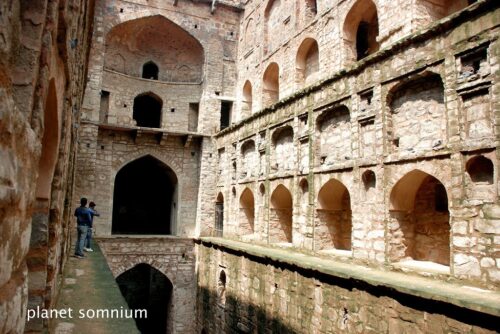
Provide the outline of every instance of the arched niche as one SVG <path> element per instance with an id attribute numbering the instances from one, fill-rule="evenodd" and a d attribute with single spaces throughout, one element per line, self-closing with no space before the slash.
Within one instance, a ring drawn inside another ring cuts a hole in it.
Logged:
<path id="1" fill-rule="evenodd" d="M 494 169 L 493 162 L 489 159 L 481 155 L 479 155 L 469 159 L 466 164 L 466 170 L 470 177 L 472 182 L 476 184 L 486 184 L 490 185 L 493 184 L 494 174 Z"/>
<path id="2" fill-rule="evenodd" d="M 251 82 L 247 80 L 244 85 L 243 88 L 242 97 L 243 95 L 242 103 L 242 107 L 241 111 L 242 117 L 240 118 L 244 119 L 252 114 L 252 107 L 253 95 Z"/>
<path id="3" fill-rule="evenodd" d="M 293 202 L 291 192 L 283 185 L 281 184 L 276 187 L 271 196 L 271 203 L 269 223 L 269 241 L 272 243 L 292 243 L 292 222 Z"/>
<path id="4" fill-rule="evenodd" d="M 223 235 L 224 223 L 224 197 L 222 193 L 223 192 L 219 192 L 216 199 L 215 206 L 215 236 L 220 237 L 224 236 Z"/>
<path id="5" fill-rule="evenodd" d="M 142 64 L 152 61 L 162 70 L 158 76 L 158 80 L 174 82 L 200 82 L 202 78 L 204 59 L 204 50 L 199 41 L 185 30 L 162 15 L 154 15 L 130 20 L 117 25 L 110 30 L 106 36 L 104 63 L 105 68 L 114 71 L 137 77 L 142 77 Z M 125 59 L 124 63 L 115 61 L 118 54 Z"/>
<path id="6" fill-rule="evenodd" d="M 444 98 L 444 87 L 440 75 L 430 72 L 412 78 L 402 82 L 391 89 L 387 97 L 387 102 L 391 112 L 387 115 L 389 122 L 388 122 L 391 135 L 388 139 L 391 140 L 390 147 L 392 151 L 435 150 L 445 145 L 447 139 L 446 126 L 446 108 Z"/>
<path id="7" fill-rule="evenodd" d="M 163 102 L 160 97 L 153 93 L 149 92 L 138 95 L 134 100 L 133 109 L 133 118 L 136 122 L 136 125 L 140 127 L 161 128 L 162 108 Z"/>
<path id="8" fill-rule="evenodd" d="M 332 249 L 351 250 L 352 220 L 352 216 L 350 199 L 350 195 L 345 185 L 335 179 L 331 179 L 322 186 L 318 194 L 318 202 L 317 215 L 315 227 L 315 245 L 318 250 Z"/>
<path id="9" fill-rule="evenodd" d="M 136 234 L 140 235 L 155 234 L 174 234 L 176 223 L 178 203 L 177 204 L 178 180 L 173 170 L 162 162 L 151 156 L 147 155 L 129 163 L 119 170 L 115 178 L 113 201 L 112 234 Z"/>
<path id="10" fill-rule="evenodd" d="M 389 229 L 390 241 L 389 256 L 392 261 L 408 260 L 428 261 L 448 266 L 450 262 L 450 225 L 449 221 L 450 217 L 448 206 L 448 197 L 444 185 L 435 177 L 417 169 L 406 174 L 395 184 L 390 194 L 390 202 L 391 208 Z"/>
<path id="11" fill-rule="evenodd" d="M 303 87 L 304 85 L 312 83 L 316 77 L 319 70 L 319 52 L 318 43 L 312 38 L 306 38 L 301 44 L 298 49 L 296 59 L 296 81 L 299 87 Z"/>
<path id="12" fill-rule="evenodd" d="M 239 227 L 239 231 L 240 235 L 254 234 L 255 229 L 254 223 L 255 217 L 255 202 L 253 192 L 249 188 L 245 188 L 240 197 L 239 204 L 240 208 Z"/>
<path id="13" fill-rule="evenodd" d="M 380 48 L 377 39 L 379 32 L 379 28 L 377 8 L 375 4 L 372 0 L 357 0 L 351 8 L 346 17 L 343 26 L 343 31 L 346 55 L 346 59 L 348 62 L 360 60 L 375 52 Z"/>
<path id="14" fill-rule="evenodd" d="M 256 148 L 254 140 L 248 140 L 243 143 L 241 147 L 242 165 L 241 176 L 244 178 L 253 176 L 257 173 L 256 169 L 258 166 L 258 160 Z"/>
<path id="15" fill-rule="evenodd" d="M 320 165 L 330 165 L 338 162 L 347 160 L 352 158 L 351 135 L 351 119 L 349 109 L 344 105 L 340 105 L 324 111 L 318 116 L 316 123 L 316 133 L 319 140 L 317 142 L 318 159 L 317 163 Z"/>
<path id="16" fill-rule="evenodd" d="M 272 144 L 271 167 L 271 171 L 275 172 L 291 170 L 294 168 L 294 146 L 293 144 L 294 132 L 292 127 L 287 125 L 277 129 L 273 131 L 272 138 Z"/>
<path id="17" fill-rule="evenodd" d="M 262 103 L 263 107 L 267 107 L 279 101 L 279 68 L 278 64 L 273 62 L 273 63 L 269 64 L 264 73 L 263 78 L 262 99 Z"/>

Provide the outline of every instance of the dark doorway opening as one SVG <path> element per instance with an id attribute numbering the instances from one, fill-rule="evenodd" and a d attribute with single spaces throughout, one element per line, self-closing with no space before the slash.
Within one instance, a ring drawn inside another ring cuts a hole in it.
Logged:
<path id="1" fill-rule="evenodd" d="M 133 119 L 136 120 L 136 124 L 141 127 L 160 128 L 161 126 L 161 120 L 162 100 L 158 97 L 153 94 L 143 94 L 138 96 L 134 99 L 133 112 Z"/>
<path id="2" fill-rule="evenodd" d="M 112 234 L 172 234 L 176 213 L 176 195 L 177 177 L 171 169 L 160 161 L 150 156 L 146 156 L 128 164 L 118 172 L 115 179 L 112 228 Z"/>
<path id="3" fill-rule="evenodd" d="M 147 264 L 141 263 L 117 277 L 116 281 L 130 309 L 135 310 L 147 310 L 147 318 L 135 318 L 136 324 L 141 333 L 154 334 L 163 334 L 169 332 L 167 326 L 171 318 L 170 313 L 171 300 L 173 288 L 172 284 L 164 274 Z"/>
<path id="4" fill-rule="evenodd" d="M 220 126 L 220 130 L 222 130 L 230 126 L 231 122 L 231 116 L 232 102 L 230 101 L 222 101 L 221 104 L 221 111 Z"/>
<path id="5" fill-rule="evenodd" d="M 143 65 L 142 78 L 150 79 L 154 80 L 158 80 L 158 76 L 159 70 L 158 66 L 153 62 L 151 60 Z"/>

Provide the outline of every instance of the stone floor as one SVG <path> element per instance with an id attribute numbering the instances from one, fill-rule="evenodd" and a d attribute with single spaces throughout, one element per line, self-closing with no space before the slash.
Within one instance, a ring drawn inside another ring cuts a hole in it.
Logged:
<path id="1" fill-rule="evenodd" d="M 125 301 L 101 251 L 95 242 L 93 248 L 94 252 L 86 253 L 87 257 L 83 259 L 78 259 L 74 257 L 69 257 L 65 270 L 62 288 L 56 308 L 57 310 L 72 309 L 72 318 L 61 319 L 53 319 L 50 332 L 58 334 L 73 334 L 84 333 L 101 334 L 124 333 L 130 334 L 139 333 L 133 319 L 118 315 L 129 309 Z M 104 316 L 112 310 L 117 310 L 118 317 L 110 318 Z M 102 310 L 98 318 L 97 310 Z"/>

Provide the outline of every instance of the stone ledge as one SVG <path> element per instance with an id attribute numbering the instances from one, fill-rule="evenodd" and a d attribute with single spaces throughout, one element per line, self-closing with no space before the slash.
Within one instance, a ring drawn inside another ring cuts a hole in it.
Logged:
<path id="1" fill-rule="evenodd" d="M 265 247 L 222 238 L 208 237 L 202 237 L 194 241 L 207 246 L 215 246 L 244 255 L 245 254 L 265 260 L 289 265 L 301 269 L 314 271 L 331 276 L 347 279 L 359 280 L 373 286 L 389 288 L 405 294 L 431 300 L 443 302 L 468 309 L 500 317 L 500 292 L 481 289 L 474 287 L 432 279 L 376 269 L 353 264 L 326 259 L 300 253 L 290 250 Z"/>

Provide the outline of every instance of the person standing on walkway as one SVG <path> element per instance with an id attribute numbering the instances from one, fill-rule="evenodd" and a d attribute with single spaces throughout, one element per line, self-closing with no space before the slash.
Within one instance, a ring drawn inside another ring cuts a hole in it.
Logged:
<path id="1" fill-rule="evenodd" d="M 75 257 L 80 258 L 84 258 L 83 250 L 85 241 L 87 234 L 88 228 L 91 224 L 92 218 L 90 209 L 86 207 L 87 203 L 87 198 L 81 198 L 80 202 L 80 206 L 76 209 L 74 214 L 77 218 L 77 238 L 75 248 Z"/>
<path id="2" fill-rule="evenodd" d="M 88 228 L 86 237 L 85 242 L 85 247 L 82 249 L 87 252 L 93 252 L 93 250 L 91 247 L 91 242 L 93 230 L 93 222 L 94 216 L 95 216 L 99 217 L 100 215 L 95 209 L 96 205 L 92 200 L 89 204 L 89 208 L 91 215 L 91 220 L 89 228 Z"/>

